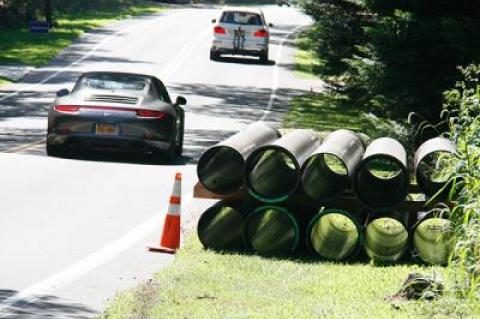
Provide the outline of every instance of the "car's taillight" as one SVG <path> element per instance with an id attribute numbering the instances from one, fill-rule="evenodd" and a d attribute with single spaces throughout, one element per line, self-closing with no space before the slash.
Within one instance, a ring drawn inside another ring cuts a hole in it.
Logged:
<path id="1" fill-rule="evenodd" d="M 152 118 L 161 119 L 165 118 L 166 114 L 164 112 L 151 110 L 137 110 L 137 116 L 143 118 Z"/>
<path id="2" fill-rule="evenodd" d="M 266 37 L 268 36 L 268 32 L 264 29 L 259 29 L 261 30 L 257 30 L 254 34 L 255 37 Z"/>
<path id="3" fill-rule="evenodd" d="M 223 27 L 219 26 L 215 26 L 214 29 L 214 33 L 217 34 L 226 34 L 226 30 Z"/>
<path id="4" fill-rule="evenodd" d="M 54 108 L 55 111 L 60 112 L 64 112 L 69 113 L 78 112 L 80 108 L 80 106 L 74 105 L 56 105 Z"/>

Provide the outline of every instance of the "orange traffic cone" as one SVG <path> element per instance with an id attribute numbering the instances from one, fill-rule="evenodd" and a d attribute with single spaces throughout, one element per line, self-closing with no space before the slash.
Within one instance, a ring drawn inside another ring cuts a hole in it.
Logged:
<path id="1" fill-rule="evenodd" d="M 160 252 L 174 254 L 180 245 L 180 225 L 181 203 L 181 173 L 176 173 L 175 178 L 173 190 L 172 194 L 170 198 L 168 211 L 165 220 L 162 237 L 161 236 L 159 247 L 148 247 L 148 251 Z"/>

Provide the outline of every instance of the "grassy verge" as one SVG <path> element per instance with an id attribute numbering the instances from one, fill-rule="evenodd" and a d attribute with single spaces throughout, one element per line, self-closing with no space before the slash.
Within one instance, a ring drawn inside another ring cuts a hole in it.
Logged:
<path id="1" fill-rule="evenodd" d="M 7 79 L 1 78 L 0 76 L 0 87 L 1 85 L 5 85 L 11 83 L 13 82 Z"/>
<path id="2" fill-rule="evenodd" d="M 91 12 L 64 14 L 57 15 L 58 27 L 54 28 L 49 34 L 31 34 L 27 28 L 6 30 L 1 30 L 0 35 L 0 64 L 19 64 L 37 66 L 41 66 L 46 64 L 62 50 L 76 40 L 80 35 L 93 29 L 110 23 L 114 21 L 132 16 L 159 12 L 165 9 L 160 6 L 153 3 L 133 1 L 130 7 L 124 8 L 114 8 Z"/>
<path id="3" fill-rule="evenodd" d="M 399 288 L 409 272 L 414 268 L 422 272 L 444 271 L 430 267 L 418 269 L 418 266 L 400 265 L 389 267 L 376 267 L 366 263 L 358 264 L 343 264 L 292 259 L 286 260 L 264 258 L 256 256 L 222 253 L 217 253 L 203 249 L 195 236 L 191 236 L 170 267 L 157 274 L 154 280 L 132 291 L 119 295 L 114 303 L 109 306 L 103 318 L 256 318 L 372 318 L 408 318 L 416 315 L 421 316 L 425 309 L 414 302 L 394 305 L 384 300 L 385 296 L 394 294 Z"/>
<path id="4" fill-rule="evenodd" d="M 311 79 L 319 77 L 315 74 L 315 70 L 319 64 L 318 56 L 317 58 L 313 49 L 313 40 L 304 33 L 296 39 L 296 45 L 297 49 L 295 53 L 295 66 L 294 73 L 297 77 Z"/>

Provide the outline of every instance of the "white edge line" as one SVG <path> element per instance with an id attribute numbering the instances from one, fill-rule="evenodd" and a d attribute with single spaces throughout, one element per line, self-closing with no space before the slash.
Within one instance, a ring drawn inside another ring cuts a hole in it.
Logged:
<path id="1" fill-rule="evenodd" d="M 139 225 L 117 240 L 108 244 L 85 258 L 64 269 L 58 273 L 30 286 L 0 302 L 0 313 L 5 310 L 21 301 L 34 302 L 26 299 L 35 295 L 43 295 L 48 294 L 52 291 L 57 290 L 80 278 L 90 272 L 108 262 L 136 244 L 146 236 L 157 228 L 161 219 L 166 213 L 168 208 L 168 204 L 161 208 L 162 212 L 156 214 L 143 223 Z M 193 199 L 193 192 L 186 195 L 186 201 L 181 205 L 185 206 L 189 205 Z"/>
<path id="2" fill-rule="evenodd" d="M 276 93 L 278 89 L 279 76 L 278 72 L 279 68 L 278 66 L 280 62 L 281 57 L 285 41 L 287 41 L 291 35 L 294 35 L 298 29 L 300 29 L 303 27 L 296 27 L 292 32 L 287 34 L 281 41 L 275 57 L 275 64 L 273 72 L 273 76 L 271 92 L 270 96 L 269 101 L 263 115 L 260 119 L 260 121 L 264 121 L 271 111 L 273 104 L 277 97 Z"/>

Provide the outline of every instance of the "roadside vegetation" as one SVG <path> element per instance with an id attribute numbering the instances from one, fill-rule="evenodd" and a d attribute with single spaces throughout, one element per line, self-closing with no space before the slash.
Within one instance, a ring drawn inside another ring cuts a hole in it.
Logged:
<path id="1" fill-rule="evenodd" d="M 0 77 L 0 85 L 3 85 L 7 84 L 12 83 L 10 80 L 6 79 Z"/>
<path id="2" fill-rule="evenodd" d="M 192 234 L 177 255 L 172 265 L 158 273 L 153 280 L 118 296 L 113 304 L 108 307 L 102 318 L 107 319 L 132 318 L 371 318 L 373 313 L 378 318 L 428 318 L 428 307 L 419 303 L 392 303 L 383 299 L 396 293 L 409 272 L 413 270 L 441 274 L 445 271 L 440 268 L 415 266 L 411 264 L 401 264 L 390 267 L 375 266 L 365 261 L 348 264 L 325 262 L 294 257 L 287 259 L 279 259 L 225 252 L 221 253 L 203 249 L 196 236 Z M 472 305 L 458 305 L 448 310 L 460 314 L 466 309 L 476 307 Z"/>
<path id="3" fill-rule="evenodd" d="M 73 42 L 84 33 L 113 22 L 120 19 L 132 16 L 159 12 L 165 9 L 152 1 L 140 0 L 104 0 L 102 1 L 76 1 L 68 3 L 64 1 L 55 1 L 57 8 L 54 12 L 55 27 L 47 34 L 31 34 L 27 26 L 30 19 L 42 18 L 42 11 L 33 2 L 18 12 L 19 16 L 15 23 L 6 24 L 7 19 L 13 19 L 14 7 L 11 11 L 0 10 L 1 23 L 0 24 L 0 64 L 16 64 L 34 66 L 41 66 L 46 64 L 62 50 Z M 14 4 L 20 5 L 22 0 Z M 93 5 L 98 2 L 98 7 Z"/>
<path id="4" fill-rule="evenodd" d="M 327 90 L 321 94 L 303 96 L 293 101 L 293 106 L 285 121 L 285 125 L 299 127 L 306 126 L 321 130 L 331 130 L 342 127 L 352 129 L 375 137 L 379 134 L 394 136 L 399 132 L 404 132 L 397 137 L 410 149 L 422 141 L 434 136 L 443 135 L 456 142 L 458 149 L 458 158 L 447 166 L 454 182 L 455 188 L 450 197 L 456 204 L 452 212 L 445 208 L 456 228 L 456 245 L 449 264 L 445 269 L 447 276 L 447 294 L 434 303 L 428 303 L 430 315 L 479 317 L 478 307 L 466 307 L 461 314 L 453 310 L 458 305 L 476 305 L 480 296 L 480 208 L 479 204 L 480 172 L 480 153 L 476 151 L 479 145 L 480 67 L 473 65 L 463 68 L 459 77 L 458 66 L 477 62 L 480 57 L 480 47 L 473 30 L 480 28 L 480 3 L 468 1 L 458 1 L 453 4 L 448 1 L 404 1 L 394 3 L 382 0 L 371 1 L 363 0 L 305 0 L 304 10 L 314 18 L 314 27 L 306 34 L 310 39 L 310 50 L 315 51 L 314 73 L 327 83 Z M 382 122 L 399 124 L 391 126 L 391 134 L 379 131 L 377 125 L 368 125 L 370 115 Z"/>

